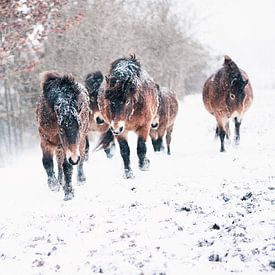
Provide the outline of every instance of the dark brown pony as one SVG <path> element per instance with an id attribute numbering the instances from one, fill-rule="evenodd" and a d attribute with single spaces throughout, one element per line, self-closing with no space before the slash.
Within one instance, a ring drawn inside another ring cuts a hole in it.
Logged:
<path id="1" fill-rule="evenodd" d="M 74 80 L 73 76 L 67 75 L 63 76 L 56 72 L 45 72 L 42 74 L 41 85 L 43 91 L 37 102 L 36 111 L 39 132 L 41 140 L 41 147 L 43 155 L 42 161 L 48 177 L 48 186 L 53 191 L 58 191 L 62 184 L 65 194 L 64 200 L 70 200 L 73 196 L 72 179 L 73 165 L 78 165 L 77 181 L 81 185 L 86 179 L 83 170 L 83 163 L 85 156 L 85 139 L 88 133 L 89 111 L 89 101 L 86 89 Z M 56 155 L 58 166 L 58 181 L 56 178 L 54 170 L 53 156 Z"/>
<path id="2" fill-rule="evenodd" d="M 120 147 L 120 151 L 124 164 L 124 178 L 133 178 L 133 173 L 130 164 L 130 150 L 127 139 L 128 132 L 132 131 L 136 133 L 138 137 L 137 144 L 137 153 L 139 160 L 139 168 L 142 170 L 148 170 L 150 161 L 146 158 L 147 147 L 146 149 L 146 141 L 149 134 L 152 121 L 156 114 L 158 106 L 158 101 L 157 86 L 153 80 L 141 66 L 133 54 L 128 58 L 120 58 L 111 63 L 109 74 L 106 78 L 105 87 L 99 95 L 99 106 L 105 121 L 109 124 L 112 132 L 115 135 Z"/>
<path id="3" fill-rule="evenodd" d="M 156 116 L 151 124 L 150 136 L 152 141 L 154 151 L 160 151 L 164 148 L 163 145 L 163 138 L 166 132 L 167 154 L 170 155 L 171 153 L 170 149 L 171 137 L 175 120 L 178 112 L 178 101 L 175 93 L 171 91 L 167 88 L 162 87 L 158 89 L 159 99 L 159 105 L 158 110 Z"/>
<path id="4" fill-rule="evenodd" d="M 109 128 L 109 125 L 105 122 L 101 113 L 99 109 L 98 102 L 98 94 L 102 84 L 103 80 L 103 75 L 99 70 L 94 72 L 90 73 L 86 76 L 85 81 L 85 86 L 88 91 L 89 95 L 89 104 L 91 112 L 89 118 L 89 131 L 92 133 L 99 133 L 101 141 L 108 130 L 108 144 L 101 144 L 108 158 L 111 158 L 113 155 L 113 151 L 115 148 L 114 136 Z M 89 139 L 87 137 L 87 144 L 86 152 L 88 152 L 89 143 Z"/>
<path id="5" fill-rule="evenodd" d="M 220 136 L 221 144 L 220 152 L 225 152 L 224 143 L 224 138 L 229 136 L 229 119 L 233 117 L 235 124 L 235 141 L 238 145 L 240 138 L 240 127 L 244 114 L 250 106 L 253 100 L 253 93 L 251 85 L 247 75 L 243 70 L 239 69 L 235 62 L 234 63 L 230 57 L 225 56 L 223 67 L 215 74 L 210 77 L 205 83 L 203 89 L 203 100 L 205 107 L 208 111 L 210 113 L 215 116 L 217 122 L 216 135 Z"/>

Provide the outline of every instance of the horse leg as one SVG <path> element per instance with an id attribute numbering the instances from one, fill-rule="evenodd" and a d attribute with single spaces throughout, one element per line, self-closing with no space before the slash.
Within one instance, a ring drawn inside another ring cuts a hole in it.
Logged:
<path id="1" fill-rule="evenodd" d="M 138 136 L 137 147 L 137 153 L 139 160 L 139 166 L 140 170 L 144 171 L 149 170 L 149 168 L 150 162 L 148 158 L 146 158 L 147 147 L 146 146 L 146 140 L 149 133 L 149 129 L 144 128 L 137 132 Z"/>
<path id="2" fill-rule="evenodd" d="M 240 141 L 240 131 L 241 119 L 240 119 L 236 117 L 234 118 L 235 126 L 235 144 L 238 145 Z"/>
<path id="3" fill-rule="evenodd" d="M 64 177 L 63 164 L 65 156 L 65 154 L 63 150 L 62 146 L 58 146 L 57 150 L 56 151 L 56 155 L 58 166 L 58 180 L 60 185 L 63 186 L 64 186 Z"/>
<path id="4" fill-rule="evenodd" d="M 226 132 L 226 138 L 229 139 L 230 134 L 229 121 L 228 121 L 225 126 Z"/>
<path id="5" fill-rule="evenodd" d="M 162 127 L 158 129 L 158 138 L 156 142 L 156 147 L 158 152 L 163 151 L 164 149 L 163 142 L 163 138 L 165 133 L 165 129 L 166 128 Z"/>
<path id="6" fill-rule="evenodd" d="M 127 179 L 130 178 L 134 178 L 134 176 L 132 170 L 130 166 L 130 149 L 127 141 L 126 138 L 118 136 L 117 139 L 119 144 L 121 157 L 122 157 L 124 165 L 124 173 L 123 177 Z"/>
<path id="7" fill-rule="evenodd" d="M 115 144 L 114 136 L 110 131 L 110 136 L 107 143 L 103 145 L 104 150 L 107 157 L 108 158 L 112 158 L 114 156 Z"/>
<path id="8" fill-rule="evenodd" d="M 52 148 L 48 146 L 43 146 L 43 144 L 41 144 L 41 146 L 43 153 L 42 160 L 43 166 L 47 174 L 48 178 L 47 182 L 49 187 L 52 190 L 50 191 L 58 192 L 60 188 L 60 186 L 58 181 L 56 178 L 54 170 L 53 157 L 53 148 Z"/>
<path id="9" fill-rule="evenodd" d="M 85 138 L 85 142 L 86 140 L 85 145 L 85 154 L 84 161 L 88 161 L 89 157 L 89 148 L 90 146 L 89 141 L 89 137 L 88 134 Z"/>
<path id="10" fill-rule="evenodd" d="M 113 140 L 110 145 L 106 148 L 104 148 L 105 153 L 107 157 L 108 158 L 112 158 L 114 156 L 115 144 Z"/>
<path id="11" fill-rule="evenodd" d="M 77 184 L 79 185 L 83 185 L 86 181 L 86 179 L 83 168 L 84 159 L 81 158 L 81 159 L 77 167 Z"/>
<path id="12" fill-rule="evenodd" d="M 154 151 L 156 152 L 157 150 L 157 142 L 158 134 L 157 130 L 153 129 L 151 129 L 150 132 L 151 141 L 153 146 Z"/>
<path id="13" fill-rule="evenodd" d="M 65 183 L 63 187 L 65 195 L 64 199 L 65 201 L 68 200 L 72 199 L 74 196 L 74 194 L 72 186 L 72 178 L 73 166 L 68 162 L 66 158 L 65 157 L 63 164 L 63 168 L 65 180 Z"/>
<path id="14" fill-rule="evenodd" d="M 86 136 L 83 132 L 80 139 L 79 150 L 80 148 L 80 160 L 77 166 L 77 183 L 78 185 L 82 185 L 85 183 L 86 179 L 83 168 L 84 161 L 86 161 L 87 151 L 87 141 L 89 144 L 88 135 L 87 133 Z"/>
<path id="15" fill-rule="evenodd" d="M 218 116 L 216 117 L 217 121 L 218 132 L 220 139 L 221 143 L 220 152 L 225 152 L 224 141 L 225 137 L 228 133 L 227 132 L 227 127 L 226 129 L 228 122 L 228 118 L 226 117 L 222 117 Z"/>
<path id="16" fill-rule="evenodd" d="M 173 128 L 174 124 L 173 124 L 167 128 L 166 137 L 167 153 L 169 155 L 171 155 L 170 147 L 171 139 L 171 135 L 173 131 Z"/>

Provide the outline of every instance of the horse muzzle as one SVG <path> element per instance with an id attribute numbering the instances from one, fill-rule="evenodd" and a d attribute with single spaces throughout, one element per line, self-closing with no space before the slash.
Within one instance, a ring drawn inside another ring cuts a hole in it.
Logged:
<path id="1" fill-rule="evenodd" d="M 68 160 L 71 165 L 77 165 L 78 164 L 80 160 L 80 156 L 78 156 L 77 159 L 71 157 L 70 156 Z"/>
<path id="2" fill-rule="evenodd" d="M 119 121 L 116 126 L 112 120 L 110 127 L 111 130 L 114 135 L 118 135 L 122 134 L 125 128 L 125 122 L 123 121 Z"/>

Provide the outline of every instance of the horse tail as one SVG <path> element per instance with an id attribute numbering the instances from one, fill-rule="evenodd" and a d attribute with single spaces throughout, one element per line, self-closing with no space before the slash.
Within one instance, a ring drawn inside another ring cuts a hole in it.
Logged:
<path id="1" fill-rule="evenodd" d="M 102 136 L 94 150 L 94 151 L 98 151 L 102 149 L 110 148 L 112 143 L 114 143 L 114 136 L 111 130 L 109 128 Z"/>
<path id="2" fill-rule="evenodd" d="M 90 73 L 86 76 L 85 81 L 85 86 L 89 93 L 92 93 L 96 92 L 97 93 L 103 81 L 103 73 L 102 75 L 101 71 L 95 71 L 97 72 Z"/>

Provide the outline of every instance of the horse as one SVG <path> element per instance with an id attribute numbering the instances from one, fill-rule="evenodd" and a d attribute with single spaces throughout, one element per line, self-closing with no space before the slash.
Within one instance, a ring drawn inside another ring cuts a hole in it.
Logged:
<path id="1" fill-rule="evenodd" d="M 53 191 L 58 191 L 62 185 L 65 195 L 64 200 L 69 200 L 74 197 L 74 193 L 72 185 L 72 178 L 73 166 L 77 164 L 77 180 L 78 184 L 83 184 L 86 179 L 83 169 L 83 165 L 85 154 L 86 137 L 88 133 L 89 111 L 89 101 L 86 89 L 70 75 L 61 75 L 57 72 L 53 71 L 48 71 L 41 74 L 41 81 L 42 93 L 39 98 L 36 105 L 36 116 L 41 143 L 40 144 L 42 152 L 42 162 L 48 177 L 47 181 L 49 188 Z M 58 166 L 58 180 L 55 176 L 53 158 L 55 154 Z"/>
<path id="2" fill-rule="evenodd" d="M 170 155 L 171 153 L 170 147 L 171 139 L 171 135 L 173 130 L 174 124 L 178 111 L 178 102 L 176 94 L 167 88 L 163 87 L 158 87 L 159 106 L 158 108 L 156 117 L 153 120 L 151 124 L 150 135 L 153 147 L 155 152 L 160 151 L 164 149 L 163 142 L 163 138 L 166 132 L 166 138 L 167 154 Z"/>
<path id="3" fill-rule="evenodd" d="M 245 71 L 241 70 L 233 60 L 229 56 L 225 55 L 223 67 L 215 74 L 209 77 L 205 83 L 203 89 L 203 102 L 205 107 L 209 113 L 215 116 L 217 122 L 216 135 L 220 137 L 221 144 L 220 151 L 225 152 L 224 141 L 225 136 L 229 139 L 229 119 L 233 117 L 235 125 L 235 144 L 238 145 L 240 141 L 240 127 L 244 114 L 252 104 L 253 98 L 253 91 L 248 76 Z"/>
<path id="4" fill-rule="evenodd" d="M 85 81 L 85 86 L 89 94 L 89 106 L 91 111 L 89 118 L 89 132 L 96 133 L 100 134 L 100 139 L 102 139 L 104 134 L 105 135 L 107 131 L 109 136 L 107 144 L 101 144 L 106 154 L 107 158 L 113 158 L 113 152 L 115 148 L 115 144 L 114 137 L 110 129 L 109 130 L 109 125 L 105 122 L 99 109 L 98 102 L 98 94 L 102 84 L 103 80 L 103 75 L 100 71 L 96 71 L 91 73 L 87 74 Z M 86 154 L 88 153 L 89 147 L 89 140 L 87 136 L 86 147 Z"/>
<path id="5" fill-rule="evenodd" d="M 139 161 L 139 166 L 140 170 L 145 171 L 149 169 L 150 162 L 146 155 L 147 152 L 146 141 L 150 131 L 152 121 L 156 114 L 159 102 L 158 98 L 157 85 L 149 75 L 142 67 L 140 63 L 133 54 L 130 57 L 118 58 L 111 63 L 108 75 L 105 78 L 104 88 L 99 92 L 99 107 L 103 116 L 105 121 L 110 125 L 110 129 L 118 142 L 121 156 L 123 160 L 124 168 L 124 172 L 123 176 L 127 179 L 135 177 L 130 166 L 130 150 L 127 139 L 129 130 L 137 134 L 137 153 Z M 109 140 L 105 136 L 99 145 Z"/>

